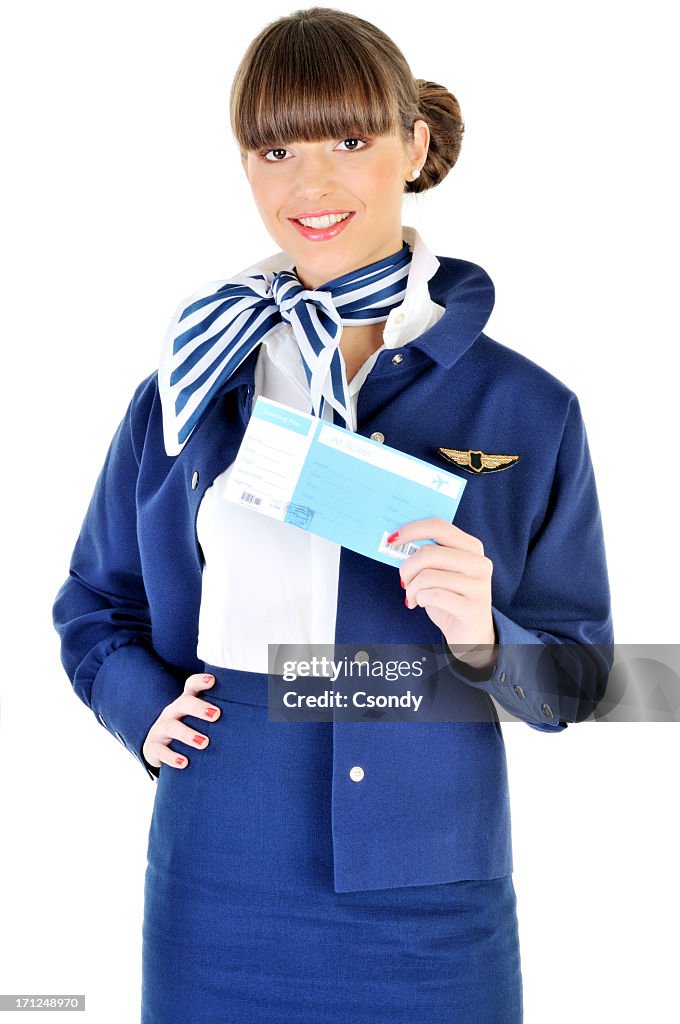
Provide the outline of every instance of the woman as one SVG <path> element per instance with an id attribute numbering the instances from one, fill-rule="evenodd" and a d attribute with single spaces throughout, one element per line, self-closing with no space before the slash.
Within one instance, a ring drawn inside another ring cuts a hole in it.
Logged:
<path id="1" fill-rule="evenodd" d="M 608 580 L 595 482 L 577 397 L 551 374 L 482 333 L 493 305 L 493 283 L 482 268 L 460 259 L 433 256 L 416 230 L 401 224 L 403 194 L 434 188 L 456 162 L 464 129 L 458 102 L 442 85 L 414 79 L 402 54 L 378 27 L 332 8 L 310 8 L 272 22 L 252 41 L 237 72 L 231 94 L 232 125 L 256 205 L 279 253 L 185 298 L 170 322 L 158 369 L 139 384 L 113 439 L 53 611 L 64 665 L 77 694 L 158 782 L 149 837 L 143 939 L 143 1024 L 246 1022 L 518 1022 L 522 1020 L 522 990 L 503 737 L 490 696 L 533 728 L 555 732 L 587 716 L 608 664 L 596 647 L 612 643 Z M 464 476 L 468 484 L 454 523 L 435 517 L 398 524 L 390 545 L 431 540 L 392 566 L 221 497 L 258 396 L 270 398 Z M 431 722 L 269 721 L 268 649 L 279 644 L 427 644 L 443 652 L 434 680 L 454 708 L 451 720 Z"/>

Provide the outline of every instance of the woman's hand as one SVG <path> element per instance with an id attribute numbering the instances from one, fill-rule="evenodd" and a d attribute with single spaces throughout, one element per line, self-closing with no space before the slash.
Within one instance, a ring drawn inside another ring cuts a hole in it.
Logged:
<path id="1" fill-rule="evenodd" d="M 215 722 L 221 714 L 220 709 L 199 698 L 197 694 L 214 684 L 215 676 L 198 673 L 190 676 L 185 681 L 183 693 L 167 706 L 163 710 L 149 731 L 143 744 L 142 753 L 145 759 L 152 768 L 160 768 L 161 762 L 173 767 L 184 768 L 189 763 L 187 758 L 173 750 L 167 744 L 172 739 L 176 739 L 197 749 L 206 749 L 210 739 L 179 720 L 184 716 L 189 715 Z"/>
<path id="2" fill-rule="evenodd" d="M 423 607 L 431 619 L 441 630 L 455 657 L 477 668 L 485 668 L 497 659 L 497 640 L 491 610 L 491 581 L 493 564 L 485 554 L 480 540 L 441 518 L 433 517 L 408 523 L 388 538 L 388 543 L 404 544 L 410 541 L 428 539 L 436 543 L 423 545 L 403 561 L 400 567 L 401 580 L 406 592 L 406 603 L 408 608 Z"/>

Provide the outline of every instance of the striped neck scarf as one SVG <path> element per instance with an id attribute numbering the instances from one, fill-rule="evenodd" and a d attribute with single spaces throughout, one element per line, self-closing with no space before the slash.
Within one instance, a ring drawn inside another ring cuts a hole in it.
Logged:
<path id="1" fill-rule="evenodd" d="M 385 321 L 393 307 L 403 302 L 412 255 L 409 245 L 404 240 L 401 249 L 392 255 L 334 279 L 314 290 L 305 289 L 294 270 L 264 271 L 255 266 L 225 282 L 214 282 L 192 297 L 192 301 L 173 317 L 163 346 L 158 375 L 163 414 L 165 448 L 168 455 L 178 455 L 224 383 L 255 348 L 283 322 L 289 323 L 297 341 L 310 392 L 311 414 L 322 416 L 327 401 L 351 428 L 350 400 L 339 348 L 343 326 L 357 326 Z"/>

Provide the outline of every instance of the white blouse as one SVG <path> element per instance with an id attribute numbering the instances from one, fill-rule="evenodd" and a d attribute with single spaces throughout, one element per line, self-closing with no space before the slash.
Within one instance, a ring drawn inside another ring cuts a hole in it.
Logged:
<path id="1" fill-rule="evenodd" d="M 197 514 L 197 532 L 204 559 L 197 656 L 207 664 L 260 673 L 268 673 L 268 644 L 333 644 L 335 634 L 340 553 L 340 545 L 288 523 L 280 522 L 224 499 L 221 494 L 233 464 L 216 477 L 204 494 Z M 444 308 L 430 300 L 428 283 L 440 265 L 413 227 L 402 226 L 402 234 L 413 252 L 403 303 L 391 310 L 383 329 L 383 345 L 367 359 L 348 384 L 352 416 L 352 430 L 356 430 L 358 392 L 381 351 L 402 346 L 422 334 L 444 314 Z M 261 395 L 308 413 L 310 408 L 309 392 L 299 350 L 290 325 L 282 322 L 261 344 L 255 368 L 254 402 Z M 266 270 L 292 269 L 295 263 L 282 251 L 256 264 Z M 333 408 L 326 402 L 324 417 L 333 422 Z M 343 375 L 346 367 L 340 353 Z"/>

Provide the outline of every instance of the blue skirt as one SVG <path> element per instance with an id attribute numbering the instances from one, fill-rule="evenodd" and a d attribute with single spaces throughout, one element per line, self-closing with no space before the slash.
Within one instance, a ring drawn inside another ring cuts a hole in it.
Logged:
<path id="1" fill-rule="evenodd" d="M 492 879 L 339 893 L 334 890 L 331 829 L 332 722 L 269 722 L 265 675 L 231 671 L 205 664 L 217 681 L 200 696 L 222 710 L 215 723 L 185 715 L 183 722 L 211 738 L 204 751 L 173 739 L 168 745 L 191 760 L 185 769 L 161 765 L 150 827 L 145 883 L 142 958 L 142 1024 L 316 1024 L 522 1024 L 522 986 L 516 905 L 512 874 Z"/>

